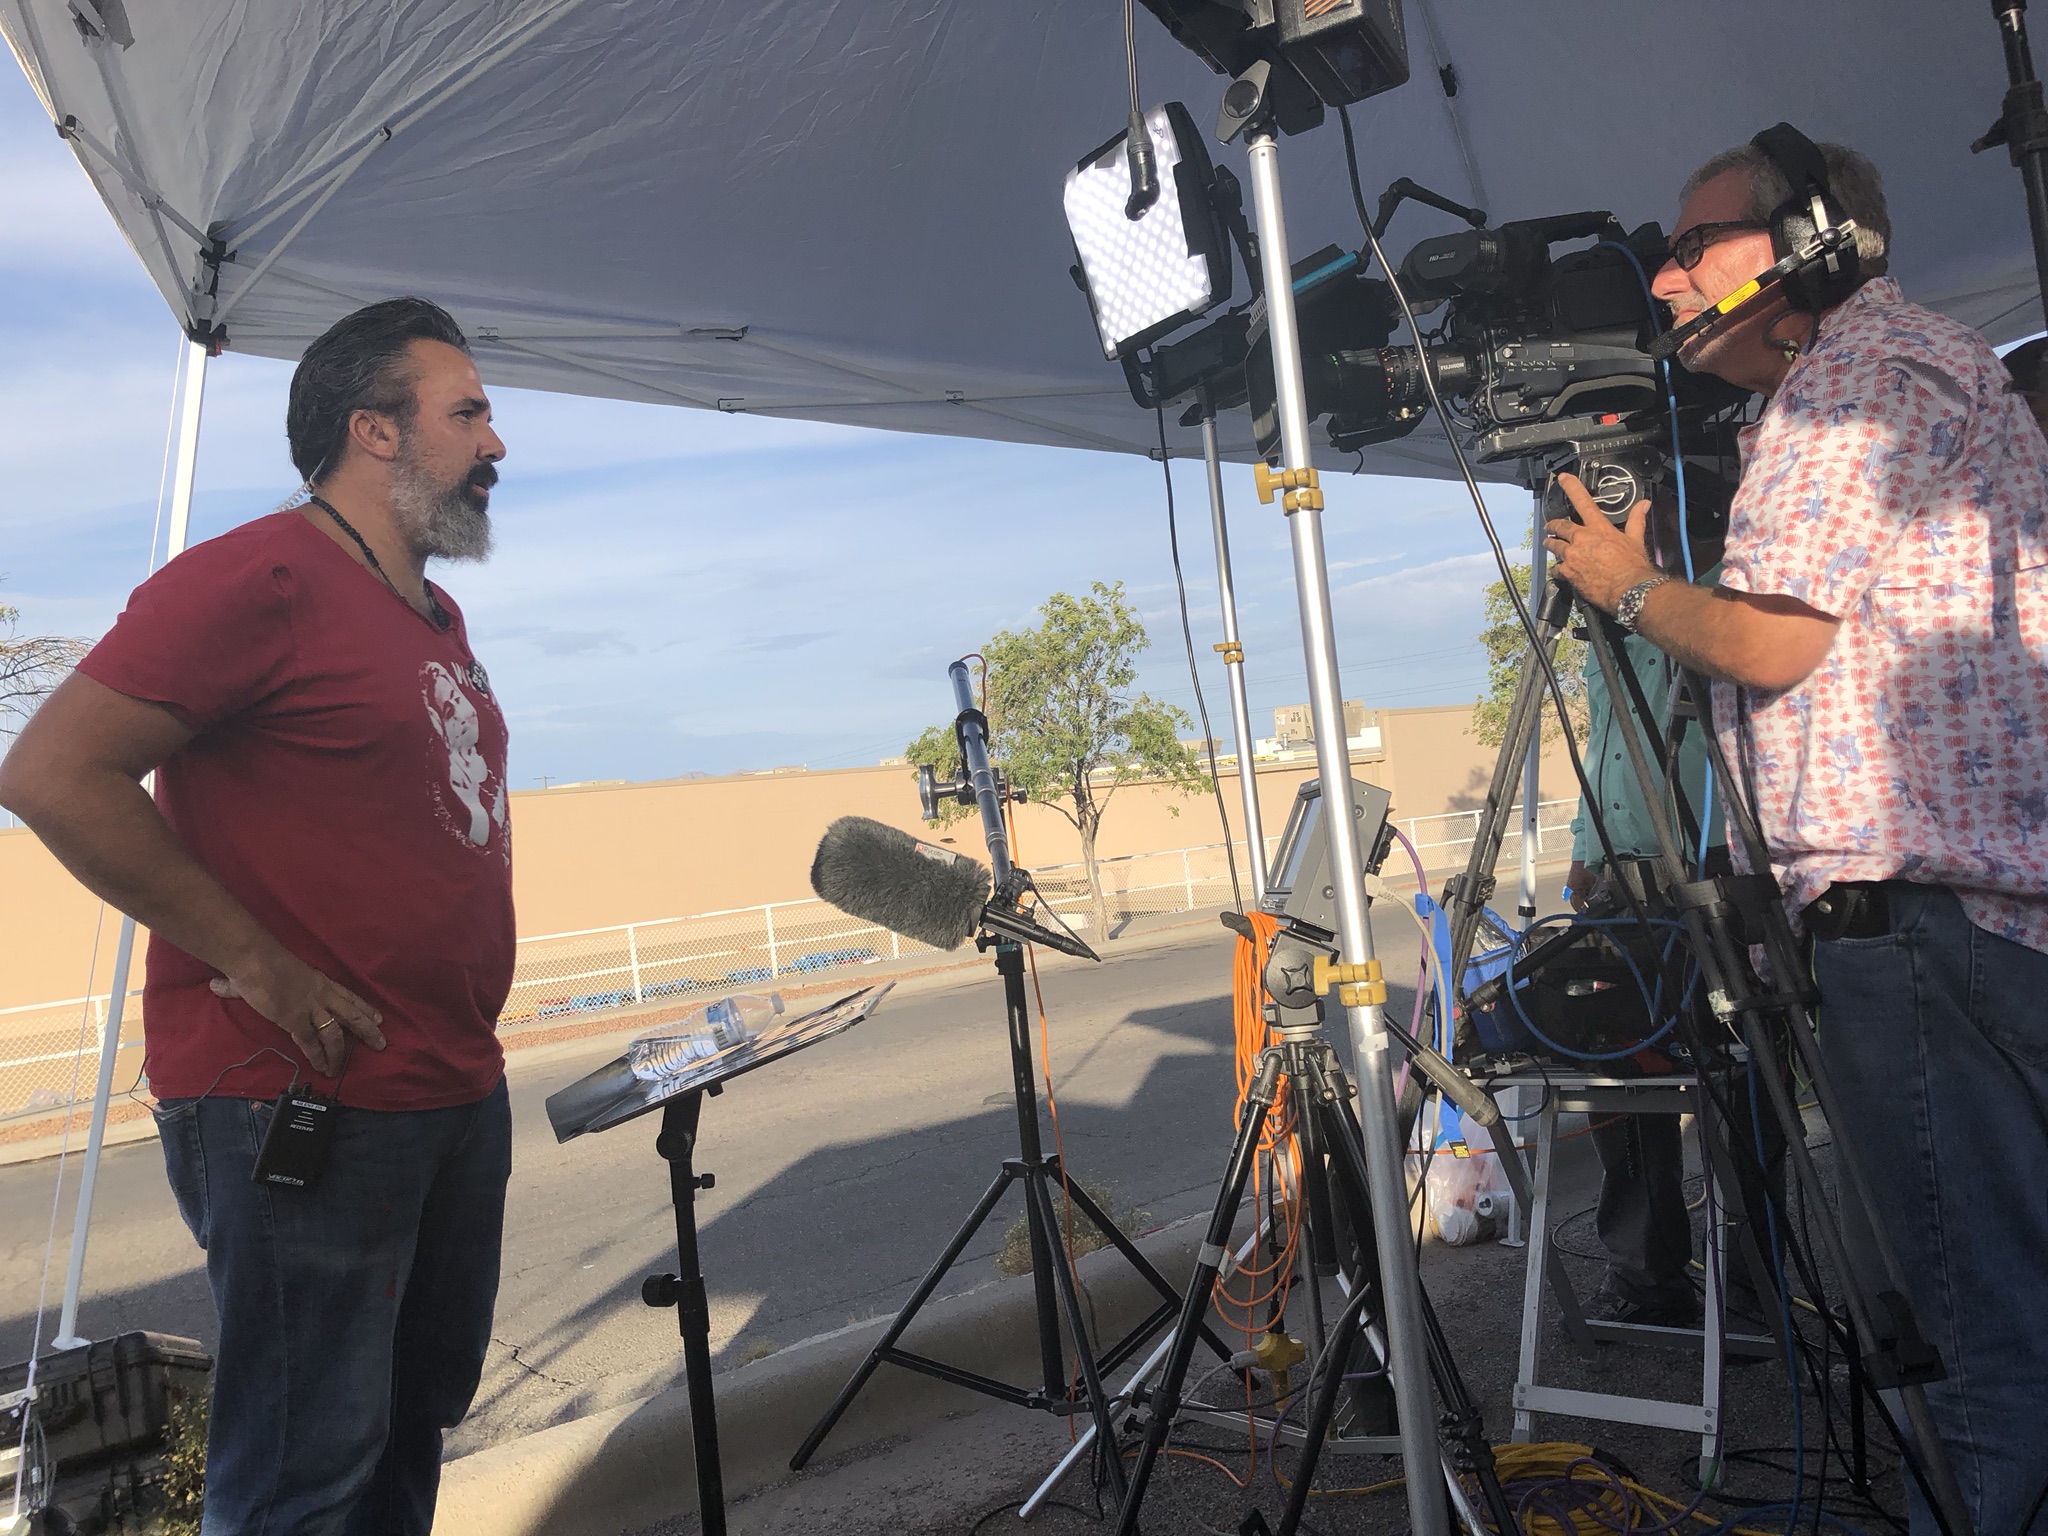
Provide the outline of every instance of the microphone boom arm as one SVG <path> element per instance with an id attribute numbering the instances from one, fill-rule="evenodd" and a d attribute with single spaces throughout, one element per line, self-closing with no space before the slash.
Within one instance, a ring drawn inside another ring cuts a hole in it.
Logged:
<path id="1" fill-rule="evenodd" d="M 981 926 L 1013 941 L 1035 943 L 1077 957 L 1099 961 L 1099 957 L 1084 941 L 1041 924 L 1021 910 L 1020 898 L 1029 885 L 1028 873 L 1018 869 L 1012 859 L 1003 813 L 1003 792 L 988 754 L 986 717 L 976 704 L 966 661 L 958 660 L 948 667 L 958 710 L 954 726 L 964 771 L 980 814 L 993 876 L 993 892 L 979 919 Z"/>
<path id="2" fill-rule="evenodd" d="M 978 806 L 998 897 L 1009 886 L 1014 870 L 1003 815 L 1001 795 L 987 749 L 987 719 L 976 705 L 966 662 L 960 659 L 948 667 L 958 710 L 954 726 L 962 762 Z"/>

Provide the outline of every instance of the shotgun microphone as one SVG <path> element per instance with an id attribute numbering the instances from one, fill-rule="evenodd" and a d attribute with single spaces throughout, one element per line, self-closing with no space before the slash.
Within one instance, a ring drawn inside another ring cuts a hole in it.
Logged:
<path id="1" fill-rule="evenodd" d="M 811 872 L 812 889 L 822 899 L 850 915 L 941 950 L 954 950 L 982 928 L 1083 958 L 1098 958 L 1083 941 L 1040 924 L 1005 893 L 992 894 L 990 870 L 975 860 L 869 818 L 844 816 L 830 825 L 818 847 Z"/>

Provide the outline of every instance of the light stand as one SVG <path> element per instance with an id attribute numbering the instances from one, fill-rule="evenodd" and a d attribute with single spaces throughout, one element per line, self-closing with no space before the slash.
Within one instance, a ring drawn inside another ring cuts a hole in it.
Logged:
<path id="1" fill-rule="evenodd" d="M 1200 418 L 1217 567 L 1223 641 L 1215 647 L 1224 660 L 1229 691 L 1254 904 L 1263 900 L 1268 884 L 1261 810 L 1258 795 L 1242 646 L 1239 636 L 1214 407 L 1208 385 L 1197 390 L 1196 410 Z"/>
<path id="2" fill-rule="evenodd" d="M 975 705 L 967 665 L 956 661 L 949 670 L 957 704 L 956 731 L 972 797 L 978 805 L 995 883 L 976 944 L 994 950 L 994 965 L 1003 982 L 1020 1155 L 1004 1160 L 999 1173 L 904 1306 L 790 1460 L 791 1470 L 801 1470 L 880 1365 L 890 1363 L 1017 1406 L 1068 1416 L 1083 1411 L 1092 1418 L 1113 1489 L 1121 1499 L 1126 1481 L 1104 1378 L 1137 1352 L 1178 1310 L 1181 1296 L 1080 1184 L 1070 1181 L 1058 1156 L 1043 1152 L 1035 1087 L 1022 943 L 1002 929 L 1029 885 L 1029 875 L 1013 865 L 997 779 L 987 751 L 987 719 Z M 897 1347 L 900 1339 L 1014 1182 L 1023 1184 L 1041 1374 L 1037 1386 L 1021 1387 Z M 1098 1353 L 1088 1333 L 1089 1312 L 1080 1297 L 1053 1203 L 1056 1190 L 1094 1226 L 1161 1297 L 1160 1304 L 1117 1343 Z M 1206 1325 L 1201 1338 L 1226 1362 L 1231 1352 Z M 1063 1347 L 1063 1324 L 1081 1386 L 1073 1387 Z M 1075 952 L 1096 957 L 1075 940 Z"/>
<path id="3" fill-rule="evenodd" d="M 1363 861 L 1352 816 L 1324 816 L 1339 923 L 1339 993 L 1349 1024 L 1357 1086 L 1359 1123 L 1374 1233 L 1382 1257 L 1382 1298 L 1390 1352 L 1389 1369 L 1397 1405 L 1411 1530 L 1418 1536 L 1449 1536 L 1430 1379 L 1419 1273 L 1409 1256 L 1408 1198 L 1384 1014 L 1385 990 L 1367 916 Z M 1309 427 L 1283 207 L 1275 123 L 1262 109 L 1249 122 L 1249 159 L 1283 454 L 1283 472 L 1276 476 L 1257 465 L 1261 501 L 1283 489 L 1300 611 L 1318 770 L 1323 785 L 1348 785 L 1350 767 L 1320 514 L 1324 503 L 1311 459 Z M 1240 78 L 1225 98 L 1239 94 L 1251 82 Z"/>
<path id="4" fill-rule="evenodd" d="M 2042 83 L 2036 78 L 2025 20 L 2026 0 L 1992 0 L 1992 11 L 1999 25 L 2009 82 L 2000 117 L 1972 147 L 1973 153 L 2001 145 L 2007 148 L 2012 164 L 2022 172 L 2041 303 L 2048 317 L 2048 107 L 2044 107 Z"/>

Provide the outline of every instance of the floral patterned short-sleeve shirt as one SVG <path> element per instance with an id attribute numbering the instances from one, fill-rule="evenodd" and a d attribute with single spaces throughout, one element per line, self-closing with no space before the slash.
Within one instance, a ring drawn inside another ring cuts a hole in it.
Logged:
<path id="1" fill-rule="evenodd" d="M 1722 585 L 1757 594 L 1787 594 L 1842 621 L 1827 657 L 1805 681 L 1782 694 L 1713 686 L 1725 750 L 1748 758 L 1769 851 L 1794 917 L 1833 880 L 1904 879 L 1953 887 L 1974 924 L 2048 952 L 2048 444 L 1991 347 L 1971 328 L 1907 302 L 1893 280 L 1877 278 L 1823 318 L 1815 344 L 1795 362 L 1757 424 L 1743 433 L 1744 472 L 1733 504 Z"/>

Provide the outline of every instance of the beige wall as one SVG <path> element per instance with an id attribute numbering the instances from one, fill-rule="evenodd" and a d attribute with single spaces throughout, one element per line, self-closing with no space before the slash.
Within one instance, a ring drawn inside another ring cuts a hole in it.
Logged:
<path id="1" fill-rule="evenodd" d="M 529 791 L 511 796 L 519 932 L 530 936 L 807 897 L 810 856 L 828 823 L 842 815 L 862 815 L 929 836 L 920 818 L 913 773 L 898 766 Z M 73 997 L 85 993 L 100 905 L 65 874 L 29 831 L 0 829 L 0 1008 Z M 1469 734 L 1470 706 L 1377 711 L 1383 750 L 1356 758 L 1353 773 L 1388 789 L 1403 820 L 1471 808 L 1482 802 L 1494 755 Z M 1113 794 L 1098 848 L 1104 857 L 1220 842 L 1213 798 L 1183 796 L 1153 785 L 1131 785 Z M 1048 805 L 1019 807 L 1015 852 L 1028 868 L 1078 861 L 1078 838 L 1065 818 Z M 1315 771 L 1307 759 L 1263 766 L 1257 775 L 1266 834 L 1278 834 L 1299 783 Z M 1545 761 L 1544 797 L 1561 798 L 1573 792 L 1563 751 L 1553 748 Z M 976 857 L 984 856 L 978 822 L 970 817 L 936 834 Z M 118 918 L 109 914 L 102 924 L 94 992 L 106 991 Z M 1244 836 L 1236 775 L 1226 769 L 1221 786 L 1235 837 Z"/>

